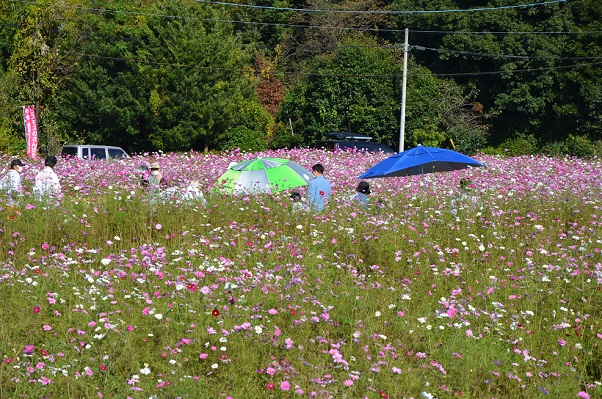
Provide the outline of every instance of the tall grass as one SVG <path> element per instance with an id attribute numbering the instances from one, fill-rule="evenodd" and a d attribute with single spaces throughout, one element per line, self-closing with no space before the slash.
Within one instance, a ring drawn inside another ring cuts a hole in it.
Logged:
<path id="1" fill-rule="evenodd" d="M 287 193 L 241 197 L 211 196 L 206 204 L 161 202 L 139 189 L 133 170 L 140 158 L 128 164 L 67 162 L 58 168 L 66 195 L 57 206 L 39 204 L 24 196 L 16 211 L 0 205 L 0 318 L 0 397 L 46 398 L 220 398 L 361 398 L 459 397 L 472 398 L 601 397 L 602 374 L 600 290 L 602 222 L 599 163 L 572 159 L 488 158 L 489 168 L 411 178 L 372 180 L 372 207 L 365 209 L 345 201 L 367 160 L 356 154 L 328 154 L 317 151 L 292 151 L 285 156 L 308 164 L 323 160 L 334 186 L 333 199 L 323 214 L 292 212 Z M 192 154 L 160 157 L 175 183 L 199 176 L 208 182 L 218 177 L 222 166 L 250 154 L 225 154 L 221 159 Z M 455 184 L 463 176 L 471 176 L 477 187 L 463 196 Z M 34 166 L 24 176 L 26 189 L 35 171 Z"/>

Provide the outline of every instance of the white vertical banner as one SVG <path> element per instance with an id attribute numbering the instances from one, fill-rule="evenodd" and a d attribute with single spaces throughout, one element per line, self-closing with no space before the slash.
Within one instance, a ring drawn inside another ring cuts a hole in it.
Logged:
<path id="1" fill-rule="evenodd" d="M 35 111 L 35 106 L 32 105 L 28 106 L 23 106 L 23 115 L 24 119 L 25 131 L 27 150 L 27 155 L 30 157 L 37 157 L 38 137 L 38 132 L 36 116 Z"/>

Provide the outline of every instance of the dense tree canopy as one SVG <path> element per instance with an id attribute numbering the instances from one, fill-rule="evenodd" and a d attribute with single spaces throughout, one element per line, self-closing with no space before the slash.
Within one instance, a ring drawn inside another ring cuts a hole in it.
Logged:
<path id="1" fill-rule="evenodd" d="M 479 89 L 478 101 L 486 108 L 500 114 L 492 123 L 493 139 L 499 141 L 518 133 L 536 134 L 540 140 L 548 141 L 564 138 L 571 132 L 580 135 L 588 135 L 593 139 L 599 139 L 602 132 L 600 122 L 602 109 L 598 95 L 602 76 L 602 30 L 602 3 L 597 1 L 579 0 L 536 7 L 509 8 L 509 1 L 493 0 L 486 5 L 499 8 L 491 11 L 463 13 L 409 14 L 398 17 L 398 27 L 409 27 L 417 32 L 411 36 L 418 45 L 434 50 L 415 55 L 436 74 L 456 74 L 456 81 L 462 84 L 472 84 Z M 482 6 L 480 1 L 395 0 L 393 8 L 397 10 L 467 9 Z"/>
<path id="2" fill-rule="evenodd" d="M 123 145 L 128 151 L 170 151 L 239 148 L 256 149 L 287 145 L 309 145 L 331 131 L 349 131 L 368 134 L 390 145 L 398 147 L 404 28 L 410 29 L 406 116 L 406 145 L 427 144 L 447 146 L 453 143 L 459 150 L 471 152 L 524 137 L 540 146 L 567 141 L 568 145 L 602 139 L 602 3 L 596 0 L 580 0 L 525 4 L 518 1 L 404 0 L 352 0 L 322 1 L 268 0 L 231 3 L 187 0 L 78 0 L 25 2 L 13 0 L 0 2 L 0 150 L 15 152 L 24 147 L 21 106 L 36 104 L 44 151 L 55 152 L 65 141 Z"/>

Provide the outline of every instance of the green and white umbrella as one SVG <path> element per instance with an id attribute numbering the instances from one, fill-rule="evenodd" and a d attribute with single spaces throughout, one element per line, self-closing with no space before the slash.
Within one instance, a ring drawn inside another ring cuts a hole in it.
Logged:
<path id="1" fill-rule="evenodd" d="M 294 162 L 283 158 L 257 158 L 249 160 L 230 166 L 226 172 L 220 177 L 214 185 L 211 191 L 221 193 L 231 194 L 254 193 L 273 193 L 307 185 L 312 176 L 311 172 Z"/>

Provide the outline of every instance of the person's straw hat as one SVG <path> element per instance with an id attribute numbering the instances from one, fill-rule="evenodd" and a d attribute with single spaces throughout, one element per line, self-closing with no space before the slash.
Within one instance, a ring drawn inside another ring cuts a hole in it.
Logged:
<path id="1" fill-rule="evenodd" d="M 150 169 L 160 169 L 160 167 L 158 163 L 156 162 L 150 164 Z"/>

